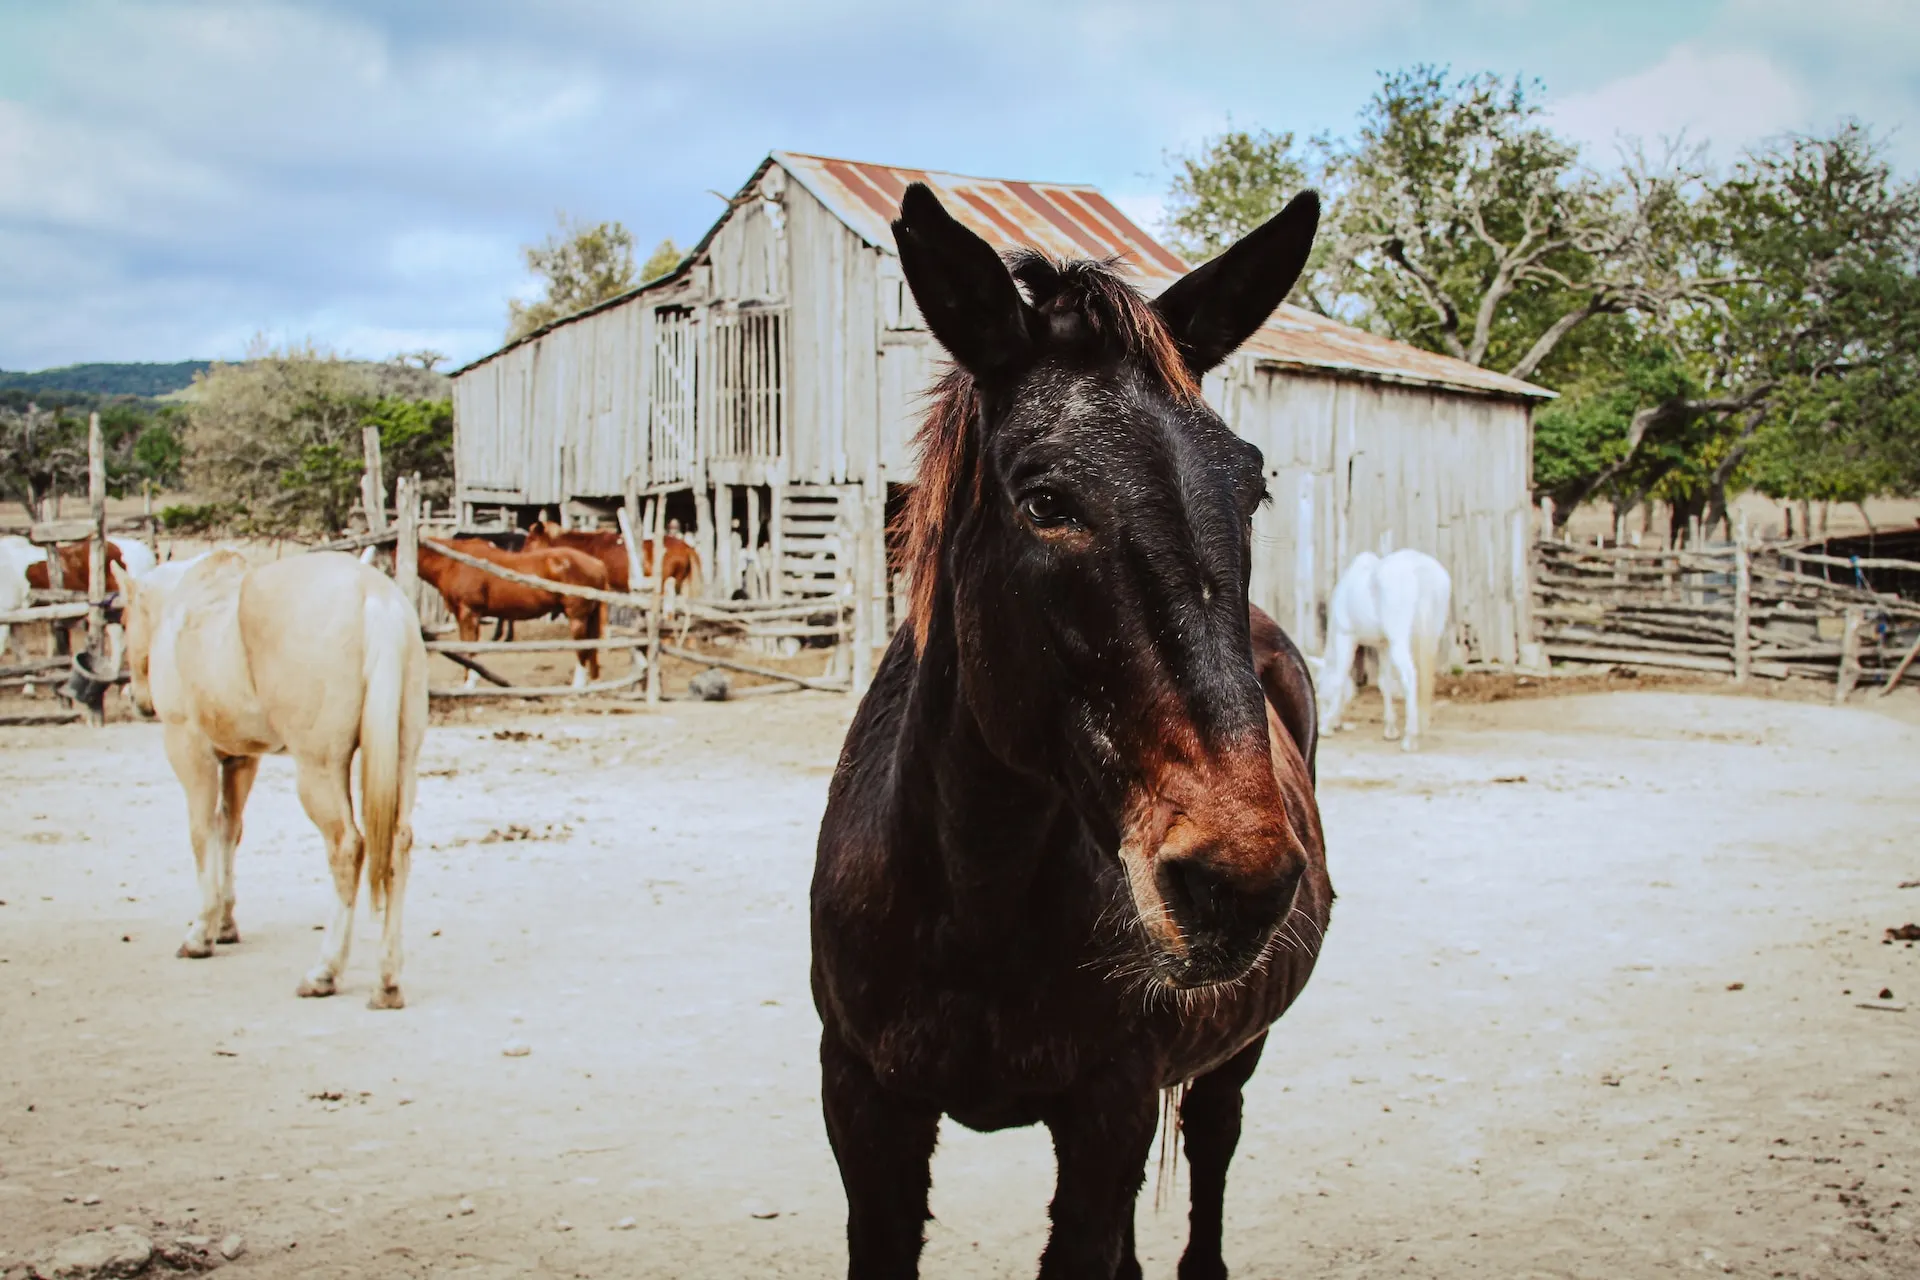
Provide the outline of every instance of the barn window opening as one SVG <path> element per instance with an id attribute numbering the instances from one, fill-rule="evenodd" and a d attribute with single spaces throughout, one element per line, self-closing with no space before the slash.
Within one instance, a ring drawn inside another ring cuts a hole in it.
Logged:
<path id="1" fill-rule="evenodd" d="M 746 308 L 711 313 L 711 351 L 715 418 L 711 437 L 714 457 L 732 459 L 774 459 L 784 454 L 787 411 L 785 375 L 787 357 L 786 312 L 780 308 Z"/>

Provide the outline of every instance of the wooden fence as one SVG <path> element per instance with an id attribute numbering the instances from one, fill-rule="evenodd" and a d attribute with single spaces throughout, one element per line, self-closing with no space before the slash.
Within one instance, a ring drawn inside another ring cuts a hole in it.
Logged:
<path id="1" fill-rule="evenodd" d="M 1727 674 L 1740 683 L 1756 676 L 1774 679 L 1801 677 L 1833 682 L 1839 701 L 1860 684 L 1879 684 L 1889 692 L 1920 653 L 1920 602 L 1829 581 L 1797 570 L 1806 563 L 1843 562 L 1781 546 L 1752 545 L 1742 539 L 1729 546 L 1696 546 L 1670 550 L 1591 546 L 1545 541 L 1536 544 L 1535 625 L 1546 656 L 1555 661 L 1634 665 Z"/>

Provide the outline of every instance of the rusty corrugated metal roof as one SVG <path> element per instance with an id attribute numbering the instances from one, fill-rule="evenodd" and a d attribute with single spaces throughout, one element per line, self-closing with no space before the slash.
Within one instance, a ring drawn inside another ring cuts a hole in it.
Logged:
<path id="1" fill-rule="evenodd" d="M 918 181 L 931 187 L 954 216 L 997 247 L 1030 246 L 1059 257 L 1118 257 L 1134 269 L 1143 292 L 1155 295 L 1189 270 L 1186 263 L 1132 222 L 1093 186 L 982 178 L 776 150 L 772 157 L 864 241 L 888 253 L 897 253 L 890 227 L 907 184 Z M 1362 330 L 1299 307 L 1285 305 L 1243 348 L 1262 361 L 1418 385 L 1437 385 L 1488 394 L 1530 398 L 1549 398 L 1553 393 L 1520 380 Z"/>

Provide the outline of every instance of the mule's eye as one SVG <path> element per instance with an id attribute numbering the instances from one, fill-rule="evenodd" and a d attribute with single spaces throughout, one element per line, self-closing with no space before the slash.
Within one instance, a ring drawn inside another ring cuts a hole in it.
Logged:
<path id="1" fill-rule="evenodd" d="M 1042 528 L 1062 528 L 1074 526 L 1077 522 L 1070 508 L 1059 495 L 1051 491 L 1042 489 L 1030 492 L 1021 500 L 1020 507 L 1023 515 L 1036 526 Z"/>

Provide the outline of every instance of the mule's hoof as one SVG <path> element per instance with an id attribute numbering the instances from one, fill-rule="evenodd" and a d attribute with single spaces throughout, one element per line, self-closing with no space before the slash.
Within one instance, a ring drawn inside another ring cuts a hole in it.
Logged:
<path id="1" fill-rule="evenodd" d="M 214 946 L 205 944 L 197 948 L 183 941 L 176 953 L 176 958 L 202 959 L 211 957 L 214 953 Z"/>
<path id="2" fill-rule="evenodd" d="M 375 1010 L 392 1009 L 401 1009 L 405 1007 L 404 998 L 399 988 L 395 986 L 378 988 L 369 999 L 367 1008 Z"/>
<path id="3" fill-rule="evenodd" d="M 217 939 L 217 943 L 223 945 L 233 945 L 241 942 L 241 935 L 235 926 L 229 925 L 222 930 Z"/>
<path id="4" fill-rule="evenodd" d="M 1228 1280 L 1229 1272 L 1224 1262 L 1217 1257 L 1203 1258 L 1183 1256 L 1177 1268 L 1177 1280 Z"/>
<path id="5" fill-rule="evenodd" d="M 303 980 L 297 989 L 297 996 L 305 998 L 320 998 L 333 996 L 337 990 L 335 981 L 330 978 L 319 980 L 310 977 Z"/>

